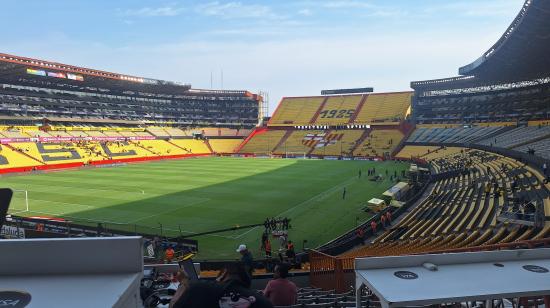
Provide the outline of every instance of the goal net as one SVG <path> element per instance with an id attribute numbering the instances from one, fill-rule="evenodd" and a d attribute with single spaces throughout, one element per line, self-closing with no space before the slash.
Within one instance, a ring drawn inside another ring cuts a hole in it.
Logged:
<path id="1" fill-rule="evenodd" d="M 19 213 L 29 212 L 28 190 L 13 190 L 13 195 L 12 200 L 10 204 L 9 210 L 9 214 L 13 214 L 15 215 Z"/>
<path id="2" fill-rule="evenodd" d="M 301 158 L 305 159 L 306 157 L 306 152 L 285 152 L 285 157 L 288 158 Z"/>

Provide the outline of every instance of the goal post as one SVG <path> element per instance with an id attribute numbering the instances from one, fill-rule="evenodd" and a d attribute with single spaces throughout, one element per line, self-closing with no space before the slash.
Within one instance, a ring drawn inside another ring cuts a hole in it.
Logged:
<path id="1" fill-rule="evenodd" d="M 300 158 L 304 159 L 308 157 L 307 156 L 306 152 L 301 151 L 295 152 L 288 151 L 286 152 L 285 153 L 285 157 L 288 158 Z"/>
<path id="2" fill-rule="evenodd" d="M 9 214 L 16 214 L 20 213 L 29 212 L 30 211 L 29 206 L 28 191 L 26 190 L 18 190 L 14 189 L 13 191 L 13 195 L 12 200 L 10 204 L 9 210 Z"/>

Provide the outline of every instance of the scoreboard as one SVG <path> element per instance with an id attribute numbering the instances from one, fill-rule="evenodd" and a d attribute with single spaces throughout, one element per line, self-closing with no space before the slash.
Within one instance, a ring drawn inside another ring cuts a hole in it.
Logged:
<path id="1" fill-rule="evenodd" d="M 356 94 L 367 93 L 371 93 L 374 91 L 373 87 L 366 87 L 364 88 L 359 88 L 343 89 L 323 90 L 321 91 L 321 95 L 327 95 L 346 94 Z"/>

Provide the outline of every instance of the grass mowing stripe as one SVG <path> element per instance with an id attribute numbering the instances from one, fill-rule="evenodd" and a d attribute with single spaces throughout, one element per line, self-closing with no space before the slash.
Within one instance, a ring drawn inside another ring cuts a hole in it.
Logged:
<path id="1" fill-rule="evenodd" d="M 360 210 L 370 198 L 377 197 L 392 185 L 391 181 L 375 182 L 356 178 L 359 168 L 367 175 L 366 169 L 375 167 L 378 173 L 384 174 L 386 169 L 391 173 L 408 169 L 409 164 L 393 162 L 260 159 L 220 158 L 206 158 L 162 161 L 103 168 L 89 168 L 49 173 L 2 177 L 3 186 L 29 191 L 30 202 L 31 211 L 78 221 L 101 221 L 125 230 L 158 230 L 160 222 L 165 233 L 169 235 L 198 232 L 264 222 L 265 218 L 279 215 L 290 217 L 293 227 L 289 236 L 296 244 L 307 238 L 310 248 L 330 240 L 353 227 L 356 221 L 367 219 L 370 215 Z M 213 259 L 238 257 L 234 251 L 239 244 L 248 244 L 254 252 L 259 248 L 260 228 L 239 230 L 198 237 L 200 251 L 198 257 Z M 344 201 L 339 192 L 346 186 L 348 193 Z M 19 209 L 23 207 L 23 200 L 20 195 L 16 200 Z M 137 226 L 123 223 L 134 222 Z"/>

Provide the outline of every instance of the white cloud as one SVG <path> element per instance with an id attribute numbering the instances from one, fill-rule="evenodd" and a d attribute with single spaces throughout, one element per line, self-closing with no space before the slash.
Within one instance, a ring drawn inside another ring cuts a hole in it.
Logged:
<path id="1" fill-rule="evenodd" d="M 322 3 L 321 4 L 322 7 L 328 8 L 347 9 L 368 8 L 375 8 L 376 6 L 370 3 L 363 1 L 345 0 L 341 0 L 339 1 L 330 1 Z"/>
<path id="2" fill-rule="evenodd" d="M 285 16 L 276 14 L 269 6 L 254 4 L 246 5 L 240 2 L 230 2 L 222 3 L 218 1 L 216 1 L 198 5 L 195 10 L 202 15 L 211 16 L 217 16 L 222 18 L 233 19 L 254 18 L 277 19 L 284 19 Z"/>
<path id="3" fill-rule="evenodd" d="M 145 7 L 137 9 L 133 9 L 125 10 L 123 13 L 124 16 L 150 17 L 166 17 L 177 16 L 184 12 L 184 8 L 180 7 L 165 6 L 153 8 L 149 7 Z"/>
<path id="4" fill-rule="evenodd" d="M 309 9 L 302 9 L 297 12 L 299 15 L 306 16 L 311 16 L 313 14 L 311 10 Z"/>

